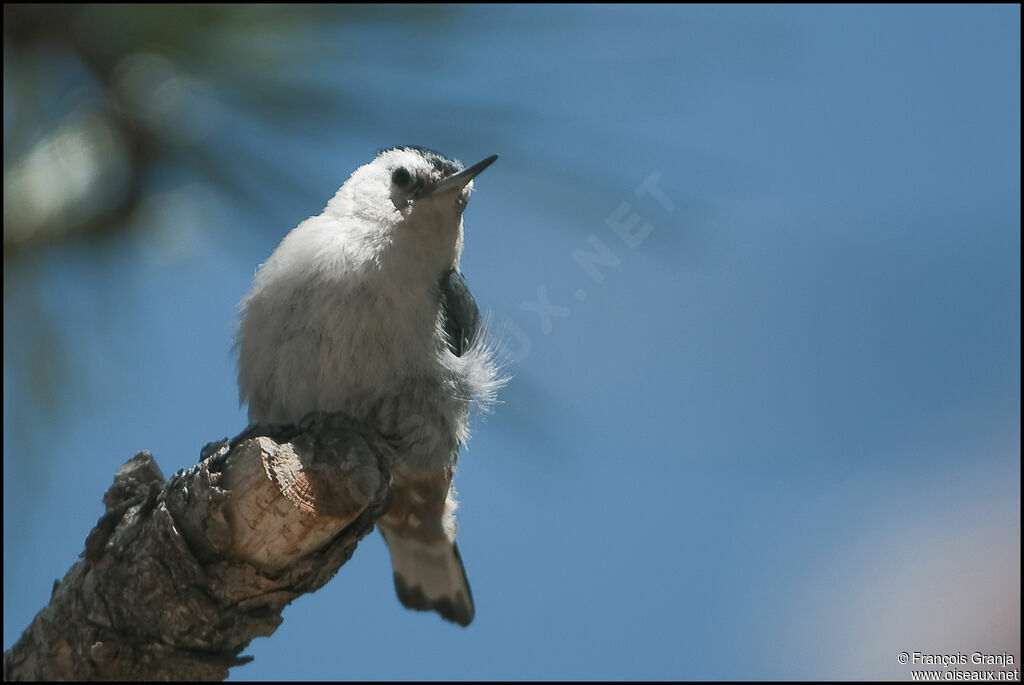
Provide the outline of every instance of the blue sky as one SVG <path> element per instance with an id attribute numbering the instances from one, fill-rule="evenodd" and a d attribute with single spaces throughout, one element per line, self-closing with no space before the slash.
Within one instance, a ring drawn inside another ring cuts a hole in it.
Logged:
<path id="1" fill-rule="evenodd" d="M 116 468 L 138 450 L 150 449 L 167 475 L 196 461 L 201 445 L 244 428 L 231 355 L 233 316 L 257 266 L 292 226 L 320 210 L 347 175 L 384 146 L 416 142 L 471 162 L 497 151 L 502 158 L 481 177 L 467 212 L 463 269 L 478 301 L 508 335 L 513 380 L 460 457 L 460 546 L 476 600 L 478 617 L 467 630 L 401 608 L 394 595 L 385 547 L 375 533 L 327 587 L 290 605 L 276 634 L 249 646 L 255 661 L 232 674 L 239 679 L 653 678 L 657 679 L 906 678 L 899 651 L 1020 653 L 1020 7 L 458 6 L 425 27 L 380 15 L 309 32 L 299 50 L 312 57 L 294 78 L 346 94 L 350 106 L 343 127 L 317 111 L 274 131 L 215 89 L 199 114 L 206 126 L 200 145 L 284 172 L 295 185 L 268 188 L 260 175 L 240 176 L 263 197 L 260 206 L 240 205 L 172 167 L 155 180 L 144 229 L 114 246 L 51 249 L 22 267 L 41 282 L 41 301 L 69 346 L 71 379 L 57 413 L 14 411 L 20 400 L 4 390 L 4 646 L 10 647 L 79 553 Z M 598 240 L 616 255 L 596 280 L 571 256 Z M 19 335 L 19 309 L 5 286 L 5 380 L 9 372 L 8 340 Z M 635 216 L 644 237 L 630 246 L 609 225 Z M 547 328 L 533 306 L 540 290 L 559 311 Z M 636 189 L 653 176 L 672 206 Z M 314 59 L 329 46 L 344 46 L 345 62 Z"/>

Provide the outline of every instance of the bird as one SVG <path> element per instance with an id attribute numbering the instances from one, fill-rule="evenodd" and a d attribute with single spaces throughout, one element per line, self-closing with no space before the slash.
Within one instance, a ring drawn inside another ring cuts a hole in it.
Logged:
<path id="1" fill-rule="evenodd" d="M 371 161 L 357 168 L 327 203 L 322 212 L 299 223 L 256 270 L 252 286 L 240 303 L 236 341 L 240 403 L 247 403 L 250 425 L 296 424 L 312 412 L 341 412 L 371 427 L 387 443 L 392 477 L 392 505 L 376 523 L 389 549 L 396 595 L 406 608 L 437 612 L 442 618 L 466 627 L 475 617 L 474 601 L 456 541 L 454 474 L 460 448 L 468 441 L 471 409 L 489 409 L 504 381 L 496 345 L 462 274 L 460 262 L 464 241 L 463 215 L 476 177 L 499 157 L 494 154 L 469 167 L 434 150 L 416 145 L 383 149 Z"/>

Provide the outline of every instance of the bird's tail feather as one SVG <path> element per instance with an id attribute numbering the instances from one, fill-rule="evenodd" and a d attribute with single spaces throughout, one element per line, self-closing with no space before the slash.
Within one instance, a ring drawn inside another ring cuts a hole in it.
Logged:
<path id="1" fill-rule="evenodd" d="M 411 609 L 437 612 L 445 619 L 466 627 L 473 619 L 475 611 L 472 596 L 457 544 L 444 539 L 428 543 L 397 535 L 395 530 L 385 525 L 378 525 L 390 551 L 396 592 L 403 605 Z"/>

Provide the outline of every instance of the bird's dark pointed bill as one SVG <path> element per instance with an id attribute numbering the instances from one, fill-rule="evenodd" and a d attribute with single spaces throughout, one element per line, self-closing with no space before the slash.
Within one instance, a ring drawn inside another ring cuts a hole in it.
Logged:
<path id="1" fill-rule="evenodd" d="M 432 194 L 438 194 L 454 188 L 463 188 L 476 176 L 498 159 L 498 155 L 494 154 L 486 158 L 466 169 L 442 181 L 434 190 Z"/>

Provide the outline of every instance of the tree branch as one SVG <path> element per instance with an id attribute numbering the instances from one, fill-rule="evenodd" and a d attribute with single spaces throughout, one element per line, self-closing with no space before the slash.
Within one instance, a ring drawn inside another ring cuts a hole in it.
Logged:
<path id="1" fill-rule="evenodd" d="M 280 623 L 282 609 L 299 595 L 319 589 L 350 558 L 356 546 L 390 505 L 391 487 L 386 444 L 366 428 L 340 415 L 314 414 L 297 427 L 256 427 L 233 439 L 207 445 L 197 466 L 177 473 L 167 483 L 149 452 L 140 452 L 120 468 L 103 499 L 106 511 L 86 540 L 82 558 L 54 588 L 50 601 L 4 658 L 4 680 L 213 680 L 226 678 L 229 667 L 249 662 L 252 657 L 237 656 L 254 637 L 271 635 Z"/>

